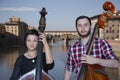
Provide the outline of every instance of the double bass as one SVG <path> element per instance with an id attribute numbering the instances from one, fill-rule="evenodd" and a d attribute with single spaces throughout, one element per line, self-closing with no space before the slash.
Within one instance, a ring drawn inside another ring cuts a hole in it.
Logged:
<path id="1" fill-rule="evenodd" d="M 104 67 L 100 65 L 96 64 L 93 65 L 89 64 L 85 64 L 84 62 L 81 66 L 77 79 L 78 80 L 109 80 L 109 78 L 108 77 L 104 71 Z M 115 8 L 113 4 L 111 3 L 113 2 L 107 1 L 103 4 L 103 9 L 108 12 L 104 13 L 103 14 L 99 16 L 98 21 L 95 25 L 94 29 L 88 43 L 87 53 L 86 51 L 87 55 L 91 55 L 90 54 L 94 40 L 94 39 L 98 32 L 98 28 L 104 28 L 105 24 L 105 22 L 108 18 L 114 14 L 115 10 Z"/>
<path id="2" fill-rule="evenodd" d="M 42 56 L 43 50 L 43 45 L 42 41 L 39 41 L 38 46 L 38 51 L 36 64 L 36 68 L 25 74 L 18 79 L 21 80 L 56 80 L 54 78 L 43 70 L 42 69 L 42 61 L 43 63 L 42 58 L 43 54 Z M 40 10 L 41 17 L 39 21 L 39 28 L 38 26 L 39 32 L 42 32 L 43 33 L 45 29 L 46 25 L 46 20 L 45 16 L 47 13 L 44 7 L 43 7 L 41 11 Z"/>
<path id="3" fill-rule="evenodd" d="M 18 80 L 37 80 L 35 78 L 36 72 L 35 74 L 36 70 L 37 69 L 34 69 L 29 72 L 20 77 Z M 42 74 L 40 79 L 39 77 L 39 80 L 54 80 L 54 78 L 53 77 L 42 70 Z"/>

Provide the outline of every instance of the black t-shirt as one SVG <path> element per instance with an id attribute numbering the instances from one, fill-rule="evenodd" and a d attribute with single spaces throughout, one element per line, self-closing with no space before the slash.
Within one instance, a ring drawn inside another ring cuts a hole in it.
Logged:
<path id="1" fill-rule="evenodd" d="M 29 58 L 31 59 L 24 57 L 26 56 L 22 55 L 18 57 L 15 63 L 12 75 L 10 79 L 11 80 L 17 80 L 19 77 L 32 70 L 36 67 L 36 63 L 37 57 L 33 58 Z M 42 62 L 43 60 L 42 66 L 43 64 L 42 68 L 47 74 L 48 72 L 48 70 L 52 69 L 54 66 L 54 62 L 50 64 L 46 64 L 45 53 L 43 53 Z"/>

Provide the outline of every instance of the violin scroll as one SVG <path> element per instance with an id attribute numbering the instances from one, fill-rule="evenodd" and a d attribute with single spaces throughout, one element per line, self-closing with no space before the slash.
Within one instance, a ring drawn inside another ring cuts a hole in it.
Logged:
<path id="1" fill-rule="evenodd" d="M 115 11 L 115 6 L 111 3 L 113 2 L 108 1 L 103 4 L 103 9 L 108 12 L 104 13 L 99 17 L 98 22 L 98 28 L 104 28 L 105 22 L 109 17 L 113 15 Z"/>

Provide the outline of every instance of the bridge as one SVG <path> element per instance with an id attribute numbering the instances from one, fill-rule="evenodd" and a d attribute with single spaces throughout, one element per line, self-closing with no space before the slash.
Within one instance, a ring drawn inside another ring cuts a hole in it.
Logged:
<path id="1" fill-rule="evenodd" d="M 79 38 L 78 33 L 75 31 L 45 31 L 45 35 L 46 35 L 48 40 L 50 40 L 54 42 L 56 40 L 64 40 L 64 43 L 67 44 L 68 40 L 75 40 Z"/>
<path id="2" fill-rule="evenodd" d="M 45 31 L 45 34 L 50 35 L 61 35 L 68 34 L 77 35 L 77 32 L 75 31 Z"/>

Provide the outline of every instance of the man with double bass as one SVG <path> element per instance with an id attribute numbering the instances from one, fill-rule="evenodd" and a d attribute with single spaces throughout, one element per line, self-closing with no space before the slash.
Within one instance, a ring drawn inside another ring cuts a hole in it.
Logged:
<path id="1" fill-rule="evenodd" d="M 79 74 L 81 70 L 80 70 L 82 63 L 89 64 L 93 65 L 96 64 L 106 67 L 112 68 L 116 68 L 120 66 L 119 60 L 118 59 L 115 55 L 111 48 L 111 47 L 107 41 L 103 39 L 100 39 L 95 37 L 93 43 L 93 45 L 89 56 L 86 52 L 87 52 L 88 43 L 92 33 L 91 28 L 92 26 L 90 18 L 86 16 L 79 16 L 76 20 L 75 25 L 76 23 L 76 29 L 80 37 L 79 41 L 75 42 L 69 49 L 67 56 L 67 60 L 66 62 L 64 76 L 64 80 L 70 80 L 72 72 L 75 71 L 76 75 L 76 76 L 74 77 L 78 79 L 76 80 L 89 80 L 85 78 L 81 79 L 79 79 L 77 78 Z M 104 79 L 99 79 L 102 80 Z M 96 78 L 95 80 L 97 80 Z"/>

